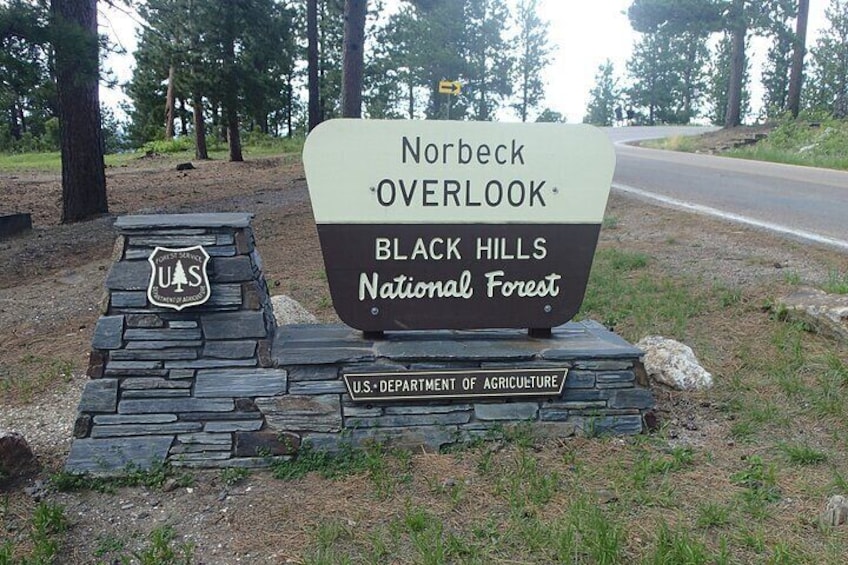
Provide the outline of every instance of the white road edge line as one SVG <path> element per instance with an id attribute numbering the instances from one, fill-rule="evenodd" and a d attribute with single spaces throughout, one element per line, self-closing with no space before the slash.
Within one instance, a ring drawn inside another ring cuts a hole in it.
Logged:
<path id="1" fill-rule="evenodd" d="M 673 198 L 657 194 L 619 183 L 612 183 L 612 187 L 617 190 L 668 205 L 697 213 L 716 217 L 791 236 L 797 238 L 839 248 L 848 251 L 848 242 L 838 239 L 803 230 L 792 229 L 781 225 L 755 219 L 737 214 L 722 211 L 711 207 L 690 203 Z"/>

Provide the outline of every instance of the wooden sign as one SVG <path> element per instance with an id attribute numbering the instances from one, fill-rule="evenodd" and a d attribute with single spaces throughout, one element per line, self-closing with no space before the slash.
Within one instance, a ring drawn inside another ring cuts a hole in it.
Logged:
<path id="1" fill-rule="evenodd" d="M 549 396 L 561 396 L 567 374 L 568 368 L 541 368 L 525 369 L 515 368 L 489 370 L 483 369 L 428 371 L 412 371 L 377 373 L 350 373 L 342 375 L 351 398 L 355 402 L 369 402 L 438 399 L 476 399 L 510 397 Z"/>
<path id="2" fill-rule="evenodd" d="M 604 132 L 586 125 L 421 121 L 332 120 L 321 124 L 309 135 L 304 150 L 304 163 L 333 303 L 342 321 L 364 331 L 413 329 L 548 328 L 567 322 L 579 309 L 585 290 L 614 170 L 614 151 Z"/>

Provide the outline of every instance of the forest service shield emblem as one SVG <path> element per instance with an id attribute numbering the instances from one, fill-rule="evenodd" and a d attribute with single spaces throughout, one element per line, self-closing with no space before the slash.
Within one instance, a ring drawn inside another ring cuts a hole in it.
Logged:
<path id="1" fill-rule="evenodd" d="M 209 299 L 211 292 L 207 271 L 207 267 L 210 257 L 203 247 L 197 246 L 176 249 L 156 247 L 147 260 L 152 268 L 147 294 L 150 302 L 158 306 L 178 310 L 203 304 Z"/>

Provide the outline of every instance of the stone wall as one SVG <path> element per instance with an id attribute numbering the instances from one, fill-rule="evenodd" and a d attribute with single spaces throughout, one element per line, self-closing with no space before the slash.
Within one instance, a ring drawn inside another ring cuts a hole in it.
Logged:
<path id="1" fill-rule="evenodd" d="M 347 326 L 287 326 L 278 328 L 273 353 L 276 364 L 288 373 L 288 395 L 255 400 L 271 429 L 294 435 L 319 449 L 332 450 L 344 440 L 356 445 L 369 440 L 406 447 L 426 446 L 431 449 L 489 434 L 508 424 L 532 421 L 534 433 L 542 437 L 566 437 L 578 434 L 637 434 L 644 430 L 644 413 L 654 406 L 652 393 L 637 380 L 636 370 L 642 352 L 593 321 L 585 321 L 554 328 L 551 338 L 534 339 L 517 330 L 400 332 L 387 334 L 383 340 L 369 341 Z M 361 373 L 540 367 L 569 367 L 564 389 L 559 397 L 522 400 L 474 400 L 356 403 L 351 400 L 341 375 L 348 373 Z"/>
<path id="2" fill-rule="evenodd" d="M 107 294 L 102 315 L 94 332 L 87 385 L 81 399 L 67 471 L 117 474 L 130 465 L 144 468 L 162 460 L 179 467 L 259 467 L 292 455 L 305 440 L 318 449 L 334 450 L 347 441 L 356 445 L 372 440 L 399 446 L 437 448 L 490 433 L 505 424 L 530 421 L 537 435 L 560 438 L 576 434 L 635 434 L 642 431 L 645 412 L 653 406 L 652 394 L 635 376 L 642 352 L 594 322 L 569 323 L 553 330 L 551 338 L 532 338 L 518 330 L 395 332 L 374 341 L 343 325 L 296 325 L 276 327 L 248 214 L 194 214 L 121 217 L 115 222 L 119 233 L 113 265 L 106 279 Z M 523 369 L 540 367 L 569 368 L 562 395 L 524 400 L 425 400 L 364 403 L 351 400 L 342 376 L 346 373 L 483 369 Z M 148 260 L 155 247 L 181 248 L 202 245 L 210 257 L 211 296 L 205 304 L 177 310 L 153 306 L 146 295 L 152 269 Z"/>

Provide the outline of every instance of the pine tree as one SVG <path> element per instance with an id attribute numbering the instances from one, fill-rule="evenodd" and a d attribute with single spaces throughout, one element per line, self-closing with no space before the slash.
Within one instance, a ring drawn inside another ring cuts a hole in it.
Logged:
<path id="1" fill-rule="evenodd" d="M 608 58 L 604 63 L 600 65 L 595 76 L 595 84 L 590 93 L 590 100 L 587 107 L 587 113 L 582 122 L 600 126 L 612 126 L 614 122 L 616 109 L 619 105 L 620 90 L 617 85 L 618 81 L 614 76 L 614 65 Z"/>
<path id="2" fill-rule="evenodd" d="M 812 70 L 808 87 L 808 95 L 812 109 L 832 115 L 838 118 L 848 118 L 848 0 L 831 0 L 825 13 L 830 26 L 823 30 L 811 53 Z"/>
<path id="3" fill-rule="evenodd" d="M 538 15 L 539 0 L 520 0 L 517 7 L 516 24 L 518 32 L 513 42 L 515 51 L 514 82 L 517 88 L 517 101 L 513 103 L 512 107 L 522 122 L 527 122 L 530 111 L 537 109 L 544 98 L 544 84 L 540 74 L 550 65 L 550 55 L 552 50 L 548 40 L 548 22 L 543 22 Z"/>
<path id="4" fill-rule="evenodd" d="M 62 223 L 81 221 L 108 212 L 99 98 L 98 47 L 96 0 L 52 0 L 51 5 L 58 99 L 58 112 L 60 128 L 62 170 Z"/>

